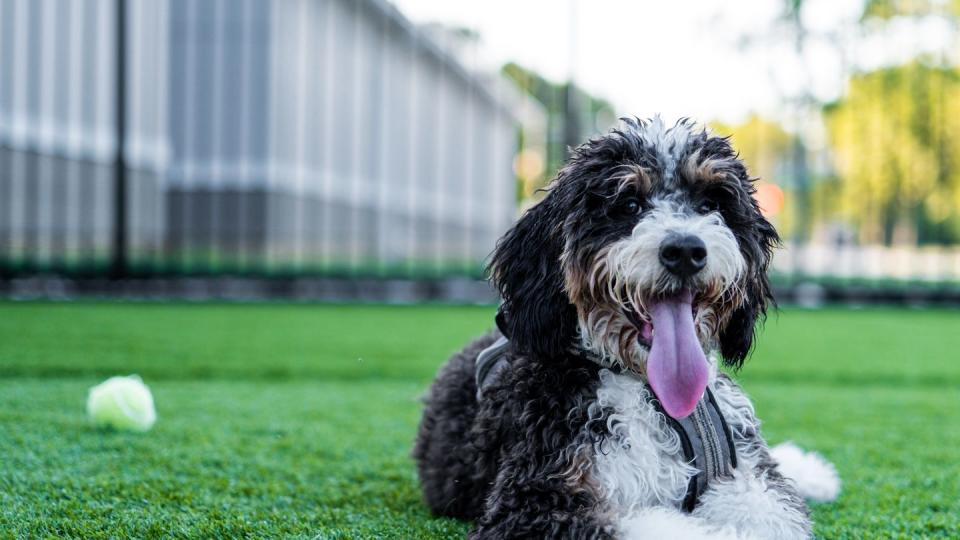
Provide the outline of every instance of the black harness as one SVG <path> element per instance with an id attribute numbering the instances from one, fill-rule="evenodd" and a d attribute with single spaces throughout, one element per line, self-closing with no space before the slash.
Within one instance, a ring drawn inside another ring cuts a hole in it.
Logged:
<path id="1" fill-rule="evenodd" d="M 678 420 L 668 416 L 648 385 L 650 402 L 666 419 L 671 428 L 677 433 L 681 442 L 685 460 L 699 471 L 690 480 L 682 507 L 684 511 L 691 512 L 696 506 L 700 497 L 714 480 L 731 476 L 737 465 L 737 457 L 730 429 L 709 387 L 692 413 L 685 418 Z M 509 346 L 508 338 L 502 337 L 478 354 L 476 362 L 477 400 L 483 400 L 483 390 L 496 382 L 510 366 L 509 357 L 505 354 Z"/>
<path id="2" fill-rule="evenodd" d="M 679 436 L 683 449 L 685 460 L 693 465 L 699 472 L 690 479 L 682 508 L 689 513 L 695 508 L 701 495 L 706 491 L 711 481 L 722 478 L 729 478 L 737 465 L 737 458 L 732 436 L 729 427 L 718 406 L 712 392 L 708 387 L 692 413 L 683 419 L 677 420 L 665 413 L 649 386 L 650 401 L 664 416 L 669 424 Z"/>

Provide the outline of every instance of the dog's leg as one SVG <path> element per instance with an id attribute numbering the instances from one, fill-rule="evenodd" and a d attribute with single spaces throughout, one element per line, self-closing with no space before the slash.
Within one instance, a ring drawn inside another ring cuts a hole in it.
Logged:
<path id="1" fill-rule="evenodd" d="M 444 365 L 427 394 L 425 407 L 413 452 L 417 465 L 425 501 L 435 514 L 473 520 L 480 515 L 480 505 L 494 477 L 496 453 L 485 447 L 496 447 L 497 441 L 481 441 L 472 430 L 480 407 L 476 399 L 474 360 L 482 350 L 496 339 L 496 335 L 490 334 L 477 340 L 455 355 Z M 483 436 L 489 439 L 496 430 L 488 430 Z"/>
<path id="2" fill-rule="evenodd" d="M 803 540 L 811 537 L 811 526 L 804 502 L 790 483 L 774 470 L 770 469 L 757 474 L 753 471 L 737 471 L 732 479 L 717 482 L 702 495 L 699 505 L 692 514 L 709 525 L 734 531 L 742 538 L 775 538 L 785 540 Z"/>
<path id="3" fill-rule="evenodd" d="M 515 538 L 602 539 L 615 538 L 614 529 L 608 518 L 600 513 L 598 501 L 577 466 L 578 460 L 575 454 L 550 452 L 542 448 L 531 448 L 526 444 L 518 444 L 508 451 L 485 504 L 485 512 L 468 536 L 472 540 L 497 540 Z M 556 459 L 544 460 L 543 456 L 556 455 Z"/>
<path id="4" fill-rule="evenodd" d="M 760 423 L 756 417 L 752 404 L 737 384 L 724 375 L 717 378 L 715 394 L 732 431 L 738 459 L 738 465 L 733 479 L 715 482 L 703 495 L 693 514 L 712 524 L 732 527 L 740 534 L 771 538 L 796 539 L 810 538 L 812 529 L 806 504 L 793 482 L 785 478 L 770 455 L 769 448 L 760 433 Z"/>
<path id="5" fill-rule="evenodd" d="M 624 540 L 759 540 L 763 537 L 754 538 L 746 535 L 739 535 L 732 527 L 726 526 L 711 525 L 702 518 L 683 513 L 675 509 L 663 507 L 654 507 L 639 511 L 620 521 L 617 526 L 617 537 Z"/>

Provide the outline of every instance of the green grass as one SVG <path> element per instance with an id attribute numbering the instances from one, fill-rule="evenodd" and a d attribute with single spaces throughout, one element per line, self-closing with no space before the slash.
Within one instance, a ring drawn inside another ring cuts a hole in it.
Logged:
<path id="1" fill-rule="evenodd" d="M 472 336 L 490 327 L 492 308 L 262 305 L 34 304 L 0 303 L 0 537 L 160 537 L 458 538 L 468 530 L 461 522 L 432 518 L 421 503 L 409 451 L 420 411 L 417 399 L 444 358 Z M 817 535 L 824 538 L 955 538 L 960 536 L 960 365 L 960 312 L 880 309 L 804 311 L 788 309 L 770 318 L 758 350 L 740 377 L 755 401 L 769 441 L 787 440 L 821 452 L 836 464 L 845 483 L 839 502 L 814 507 Z M 139 373 L 153 389 L 160 418 L 153 431 L 140 435 L 93 430 L 83 412 L 87 389 L 109 375 Z"/>

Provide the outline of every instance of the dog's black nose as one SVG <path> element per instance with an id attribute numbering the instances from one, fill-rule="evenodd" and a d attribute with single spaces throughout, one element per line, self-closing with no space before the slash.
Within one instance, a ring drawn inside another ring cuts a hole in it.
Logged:
<path id="1" fill-rule="evenodd" d="M 707 252 L 705 244 L 699 237 L 691 235 L 675 235 L 668 238 L 662 242 L 659 252 L 660 261 L 668 271 L 677 276 L 684 278 L 693 276 L 705 267 L 707 258 Z"/>

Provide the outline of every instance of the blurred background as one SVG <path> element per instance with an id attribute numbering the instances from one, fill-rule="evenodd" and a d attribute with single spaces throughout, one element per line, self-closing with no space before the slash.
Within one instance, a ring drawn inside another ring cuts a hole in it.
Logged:
<path id="1" fill-rule="evenodd" d="M 469 525 L 428 514 L 410 455 L 424 392 L 443 361 L 493 324 L 496 299 L 482 268 L 498 237 L 538 198 L 572 147 L 613 127 L 620 116 L 691 118 L 732 139 L 758 180 L 758 201 L 785 238 L 771 273 L 782 308 L 768 319 L 750 363 L 736 377 L 753 398 L 771 444 L 791 440 L 835 463 L 845 486 L 839 502 L 812 507 L 819 538 L 960 538 L 960 395 L 960 0 L 459 0 L 0 0 L 0 537 L 463 538 Z M 110 376 L 138 374 L 154 393 L 159 421 L 146 435 L 96 430 L 83 412 L 88 389 Z"/>
<path id="2" fill-rule="evenodd" d="M 482 280 L 484 262 L 499 237 L 553 175 L 571 147 L 614 126 L 620 115 L 690 117 L 730 136 L 759 180 L 757 198 L 786 241 L 773 266 L 780 297 L 814 304 L 826 300 L 960 302 L 960 0 L 748 0 L 732 11 L 722 2 L 517 1 L 455 2 L 432 0 L 0 0 L 0 290 L 11 296 L 65 296 L 88 293 L 238 297 L 280 296 L 388 300 L 492 300 Z"/>

